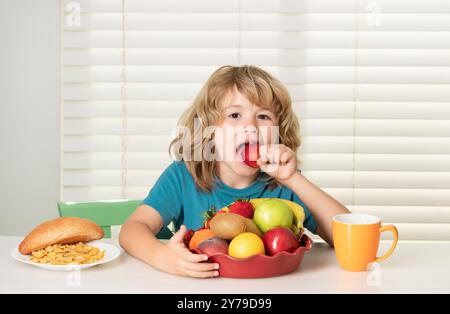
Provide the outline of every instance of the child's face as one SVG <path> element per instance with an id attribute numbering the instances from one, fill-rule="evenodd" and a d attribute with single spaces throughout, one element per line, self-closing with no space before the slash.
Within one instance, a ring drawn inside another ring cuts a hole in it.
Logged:
<path id="1" fill-rule="evenodd" d="M 230 91 L 222 102 L 223 112 L 223 119 L 218 126 L 221 131 L 219 135 L 216 132 L 215 141 L 216 151 L 219 162 L 223 163 L 230 170 L 239 175 L 248 176 L 256 174 L 259 170 L 248 166 L 242 161 L 242 146 L 246 143 L 265 145 L 265 144 L 274 143 L 278 138 L 278 118 L 276 114 L 268 109 L 264 109 L 255 104 L 251 103 L 244 94 L 240 93 L 236 87 Z"/>

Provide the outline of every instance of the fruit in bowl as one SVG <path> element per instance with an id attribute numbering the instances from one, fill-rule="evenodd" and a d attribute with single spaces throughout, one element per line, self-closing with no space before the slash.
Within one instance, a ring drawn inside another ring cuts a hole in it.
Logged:
<path id="1" fill-rule="evenodd" d="M 246 218 L 252 219 L 254 215 L 254 208 L 251 202 L 247 199 L 238 199 L 232 204 L 228 207 L 228 212 L 240 215 Z"/>
<path id="2" fill-rule="evenodd" d="M 262 231 L 261 231 L 252 219 L 244 218 L 246 225 L 246 232 L 250 232 L 255 234 L 259 236 L 260 237 L 264 236 L 263 235 Z"/>
<path id="3" fill-rule="evenodd" d="M 197 249 L 197 248 L 201 242 L 208 239 L 216 236 L 214 232 L 212 230 L 208 229 L 200 229 L 202 230 L 195 231 L 189 241 L 189 249 L 194 250 L 192 249 Z"/>
<path id="4" fill-rule="evenodd" d="M 276 227 L 285 227 L 290 228 L 293 222 L 293 212 L 291 208 L 284 202 L 278 199 L 270 199 L 260 203 L 255 210 L 254 216 L 254 220 L 257 225 L 264 233 Z"/>
<path id="5" fill-rule="evenodd" d="M 215 262 L 220 264 L 219 272 L 221 276 L 239 278 L 250 278 L 275 276 L 287 273 L 298 268 L 304 253 L 310 249 L 312 241 L 303 232 L 303 222 L 305 217 L 303 208 L 298 204 L 288 200 L 272 198 L 244 200 L 240 199 L 218 211 L 214 208 L 206 212 L 204 226 L 196 232 L 189 230 L 185 237 L 185 243 L 195 253 L 202 253 L 208 256 L 210 262 Z"/>
<path id="6" fill-rule="evenodd" d="M 261 238 L 255 234 L 250 232 L 246 232 L 240 234 L 234 238 L 231 242 L 229 246 L 228 255 L 237 258 L 246 258 L 251 256 L 260 254 L 264 255 L 265 251 L 263 242 Z"/>
<path id="7" fill-rule="evenodd" d="M 262 240 L 264 244 L 266 254 L 271 256 L 284 251 L 292 253 L 299 247 L 299 242 L 294 234 L 291 229 L 284 227 L 277 227 L 270 230 L 263 235 Z"/>
<path id="8" fill-rule="evenodd" d="M 225 240 L 218 237 L 213 237 L 207 239 L 203 241 L 198 245 L 197 250 L 200 253 L 206 254 L 208 256 L 218 253 L 224 254 L 228 254 L 228 250 L 229 248 L 228 244 Z"/>
<path id="9" fill-rule="evenodd" d="M 246 225 L 245 221 L 243 217 L 239 215 L 231 213 L 224 213 L 213 217 L 209 223 L 210 229 L 214 234 L 223 239 L 228 240 L 232 239 L 241 233 L 246 232 Z"/>

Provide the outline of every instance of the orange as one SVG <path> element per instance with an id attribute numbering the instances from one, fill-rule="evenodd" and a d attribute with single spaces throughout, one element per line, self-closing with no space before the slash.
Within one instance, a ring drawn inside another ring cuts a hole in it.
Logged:
<path id="1" fill-rule="evenodd" d="M 261 238 L 257 235 L 249 232 L 245 232 L 238 235 L 230 242 L 228 254 L 233 257 L 238 258 L 244 258 L 255 255 L 260 254 L 265 254 L 264 244 Z"/>
<path id="2" fill-rule="evenodd" d="M 189 243 L 189 249 L 196 249 L 200 243 L 207 239 L 211 238 L 216 236 L 214 232 L 209 229 L 201 229 L 203 230 L 196 231 L 192 237 Z"/>

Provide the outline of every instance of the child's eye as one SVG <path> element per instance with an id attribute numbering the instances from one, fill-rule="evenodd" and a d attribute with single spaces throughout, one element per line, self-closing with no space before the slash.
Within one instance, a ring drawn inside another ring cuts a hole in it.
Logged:
<path id="1" fill-rule="evenodd" d="M 257 116 L 259 120 L 260 119 L 265 120 L 269 120 L 271 119 L 268 115 L 264 114 L 261 114 Z"/>
<path id="2" fill-rule="evenodd" d="M 229 117 L 233 119 L 237 119 L 241 116 L 240 115 L 239 113 L 233 113 L 228 116 Z"/>

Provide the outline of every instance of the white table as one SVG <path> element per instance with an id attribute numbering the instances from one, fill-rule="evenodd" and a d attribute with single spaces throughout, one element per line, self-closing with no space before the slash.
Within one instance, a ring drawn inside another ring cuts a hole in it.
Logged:
<path id="1" fill-rule="evenodd" d="M 364 293 L 450 293 L 450 242 L 399 242 L 396 250 L 391 257 L 372 272 L 354 273 L 344 271 L 340 269 L 332 249 L 323 243 L 315 243 L 311 251 L 306 253 L 300 269 L 290 274 L 278 277 L 259 279 L 230 279 L 226 278 L 196 279 L 173 276 L 157 270 L 139 261 L 124 253 L 116 261 L 79 272 L 69 272 L 49 271 L 15 261 L 9 253 L 20 242 L 22 238 L 0 236 L 0 293 L 204 293 Z M 380 249 L 383 253 L 390 244 L 383 242 Z M 117 245 L 117 240 L 104 240 L 106 241 Z"/>

